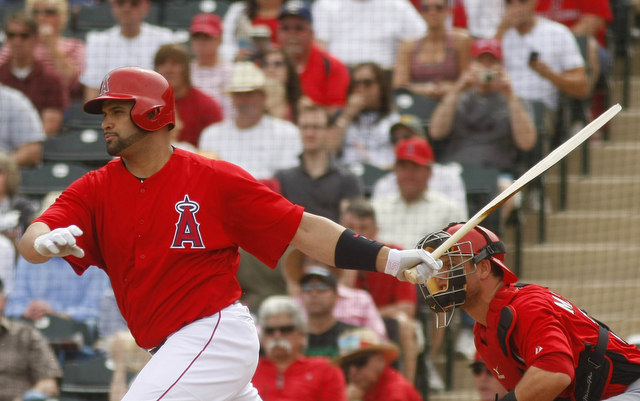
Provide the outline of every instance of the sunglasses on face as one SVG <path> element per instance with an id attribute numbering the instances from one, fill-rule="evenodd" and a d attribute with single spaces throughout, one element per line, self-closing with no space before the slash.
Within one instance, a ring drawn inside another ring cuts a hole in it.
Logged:
<path id="1" fill-rule="evenodd" d="M 511 4 L 515 3 L 517 1 L 522 4 L 526 3 L 529 1 L 527 0 L 505 0 L 506 4 L 510 5 Z"/>
<path id="2" fill-rule="evenodd" d="M 122 7 L 128 4 L 132 7 L 137 7 L 140 5 L 142 1 L 140 0 L 115 0 L 115 4 L 119 5 L 118 6 Z"/>
<path id="3" fill-rule="evenodd" d="M 300 24 L 293 25 L 289 25 L 281 24 L 280 26 L 280 30 L 287 32 L 299 33 L 303 32 L 307 30 L 307 26 Z"/>
<path id="4" fill-rule="evenodd" d="M 6 32 L 6 36 L 8 39 L 12 39 L 18 37 L 24 40 L 30 38 L 31 36 L 31 34 L 27 32 Z"/>
<path id="5" fill-rule="evenodd" d="M 474 363 L 471 367 L 473 375 L 475 376 L 479 376 L 484 373 L 490 375 L 491 375 L 491 372 L 484 363 Z"/>
<path id="6" fill-rule="evenodd" d="M 293 332 L 296 329 L 294 325 L 286 325 L 282 326 L 277 326 L 265 327 L 263 330 L 266 336 L 267 335 L 272 335 L 277 331 L 284 335 L 285 334 L 289 334 Z"/>
<path id="7" fill-rule="evenodd" d="M 32 14 L 35 16 L 37 16 L 41 14 L 47 16 L 53 16 L 58 14 L 58 13 L 57 9 L 53 8 L 47 8 L 45 9 L 34 9 L 32 10 Z"/>
<path id="8" fill-rule="evenodd" d="M 366 87 L 370 87 L 376 84 L 376 81 L 372 79 L 363 79 L 361 80 L 354 80 L 353 82 L 353 86 L 356 87 L 361 86 Z"/>
<path id="9" fill-rule="evenodd" d="M 427 4 L 423 4 L 422 6 L 421 4 L 421 11 L 426 12 L 431 11 L 429 10 L 434 10 L 439 12 L 444 10 L 445 8 L 446 7 L 442 4 L 431 5 Z"/>
<path id="10" fill-rule="evenodd" d="M 285 62 L 280 60 L 278 61 L 268 62 L 264 62 L 263 65 L 264 68 L 271 67 L 281 67 L 285 66 Z"/>
<path id="11" fill-rule="evenodd" d="M 361 368 L 365 366 L 369 362 L 371 355 L 372 354 L 365 354 L 352 359 L 348 362 L 348 365 L 353 366 L 357 368 Z"/>
<path id="12" fill-rule="evenodd" d="M 325 291 L 330 289 L 331 288 L 328 284 L 320 282 L 315 282 L 317 283 L 306 283 L 301 286 L 302 290 L 302 291 L 307 292 L 314 290 L 319 291 Z M 309 126 L 305 129 L 323 129 L 327 128 L 323 126 L 310 126 L 313 128 L 309 128 Z M 303 130 L 304 130 L 306 126 L 303 126 L 299 128 Z"/>

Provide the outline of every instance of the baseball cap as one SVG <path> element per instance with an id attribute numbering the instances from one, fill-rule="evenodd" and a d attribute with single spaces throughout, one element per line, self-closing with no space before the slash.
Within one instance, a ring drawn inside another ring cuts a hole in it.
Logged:
<path id="1" fill-rule="evenodd" d="M 305 19 L 310 22 L 312 22 L 312 16 L 311 9 L 310 5 L 306 2 L 298 0 L 293 0 L 285 3 L 282 7 L 279 14 L 278 19 L 281 19 L 287 16 L 296 16 Z"/>
<path id="2" fill-rule="evenodd" d="M 346 331 L 341 334 L 338 339 L 339 356 L 333 361 L 337 365 L 342 365 L 352 360 L 364 355 L 376 353 L 382 353 L 387 363 L 391 364 L 398 358 L 399 350 L 397 346 L 390 342 L 381 342 L 377 333 L 368 328 L 362 327 Z"/>
<path id="3" fill-rule="evenodd" d="M 404 114 L 400 116 L 400 120 L 391 126 L 390 131 L 391 133 L 396 127 L 403 126 L 408 128 L 415 132 L 420 136 L 424 138 L 426 135 L 422 122 L 420 118 L 414 115 L 410 114 Z"/>
<path id="4" fill-rule="evenodd" d="M 337 289 L 337 280 L 334 274 L 328 269 L 324 267 L 318 266 L 314 266 L 304 273 L 300 279 L 300 285 L 304 284 L 312 279 L 317 279 L 328 285 L 335 290 Z"/>
<path id="5" fill-rule="evenodd" d="M 493 38 L 486 39 L 477 39 L 473 42 L 471 50 L 471 57 L 476 58 L 482 54 L 487 53 L 491 54 L 497 58 L 501 60 L 503 56 L 502 55 L 501 44 L 500 40 Z"/>
<path id="6" fill-rule="evenodd" d="M 208 35 L 212 37 L 217 37 L 221 35 L 223 30 L 222 26 L 222 22 L 219 16 L 215 14 L 207 13 L 201 13 L 194 16 L 191 23 L 190 30 L 190 34 L 199 33 L 203 33 Z"/>
<path id="7" fill-rule="evenodd" d="M 254 62 L 240 62 L 234 63 L 231 82 L 226 92 L 236 93 L 245 92 L 251 92 L 257 90 L 264 90 L 266 83 L 266 78 L 262 70 L 253 63 Z"/>
<path id="8" fill-rule="evenodd" d="M 396 161 L 405 160 L 410 161 L 422 166 L 426 166 L 432 164 L 435 160 L 433 151 L 426 139 L 415 137 L 402 140 L 398 143 L 396 149 Z"/>

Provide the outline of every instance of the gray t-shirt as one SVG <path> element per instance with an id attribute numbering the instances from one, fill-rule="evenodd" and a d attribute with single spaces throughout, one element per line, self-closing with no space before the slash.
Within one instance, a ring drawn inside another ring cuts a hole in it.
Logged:
<path id="1" fill-rule="evenodd" d="M 442 162 L 456 162 L 469 165 L 495 168 L 503 172 L 513 172 L 516 166 L 517 148 L 513 140 L 507 99 L 499 92 L 480 94 L 474 90 L 470 90 L 463 93 L 458 104 L 451 132 L 440 156 Z"/>
<path id="2" fill-rule="evenodd" d="M 18 90 L 0 84 L 0 151 L 11 153 L 26 143 L 44 141 L 45 137 L 40 116 L 28 98 Z"/>

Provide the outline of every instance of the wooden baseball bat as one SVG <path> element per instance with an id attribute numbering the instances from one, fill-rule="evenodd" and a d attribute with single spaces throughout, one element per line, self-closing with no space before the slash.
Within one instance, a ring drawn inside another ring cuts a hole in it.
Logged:
<path id="1" fill-rule="evenodd" d="M 444 253 L 475 227 L 527 184 L 542 174 L 567 155 L 608 122 L 618 113 L 623 109 L 620 105 L 616 104 L 602 114 L 532 167 L 467 221 L 464 225 L 442 244 L 432 252 L 432 256 L 436 259 L 440 258 Z M 414 284 L 418 284 L 417 272 L 415 267 L 405 271 L 405 278 Z"/>

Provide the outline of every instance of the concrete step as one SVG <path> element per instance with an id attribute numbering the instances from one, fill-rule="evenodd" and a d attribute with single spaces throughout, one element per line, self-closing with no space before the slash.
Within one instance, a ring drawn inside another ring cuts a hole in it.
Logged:
<path id="1" fill-rule="evenodd" d="M 584 155 L 582 146 L 570 153 L 564 160 L 568 174 L 581 175 L 584 173 L 583 162 L 586 156 L 588 162 L 586 173 L 592 176 L 640 176 L 640 142 L 620 142 L 608 141 L 608 142 L 589 143 L 588 154 Z M 545 174 L 550 175 L 560 175 L 562 161 L 560 161 Z"/>
<path id="2" fill-rule="evenodd" d="M 640 141 L 640 109 L 636 108 L 625 109 L 622 111 L 611 120 L 610 127 L 610 140 L 614 142 L 636 142 Z M 640 96 L 640 83 L 637 89 L 639 91 L 637 96 Z M 640 78 L 637 79 L 640 82 Z"/>
<path id="3" fill-rule="evenodd" d="M 567 210 L 580 211 L 596 210 L 613 211 L 640 211 L 640 176 L 611 176 L 583 177 L 574 175 L 567 177 Z M 561 178 L 554 176 L 547 176 L 545 180 L 545 189 L 554 211 L 559 209 L 560 190 Z"/>
<path id="4" fill-rule="evenodd" d="M 640 107 L 640 76 L 636 75 L 632 75 L 629 80 L 629 108 L 636 108 Z M 612 104 L 617 103 L 623 104 L 623 94 L 624 82 L 621 78 L 617 78 L 612 80 L 611 87 L 611 100 Z"/>
<path id="5" fill-rule="evenodd" d="M 523 246 L 522 253 L 522 267 L 519 278 L 523 281 L 536 283 L 547 280 L 574 279 L 577 286 L 581 283 L 590 283 L 586 280 L 610 280 L 635 282 L 640 280 L 640 269 L 638 269 L 637 256 L 640 251 L 640 245 L 633 239 L 628 239 L 624 242 L 616 241 L 616 231 L 610 233 L 602 232 L 602 241 L 593 243 L 584 242 L 578 243 L 558 243 L 528 244 Z"/>
<path id="6" fill-rule="evenodd" d="M 608 233 L 616 238 L 625 238 L 630 241 L 640 238 L 640 217 L 637 213 L 625 211 L 615 211 L 598 210 L 594 211 L 569 211 L 548 214 L 546 218 L 546 241 L 553 244 L 568 243 L 588 243 L 607 242 L 607 238 L 602 238 Z M 526 219 L 532 224 L 523 224 L 524 238 L 535 239 L 538 231 L 537 216 L 532 214 Z"/>

